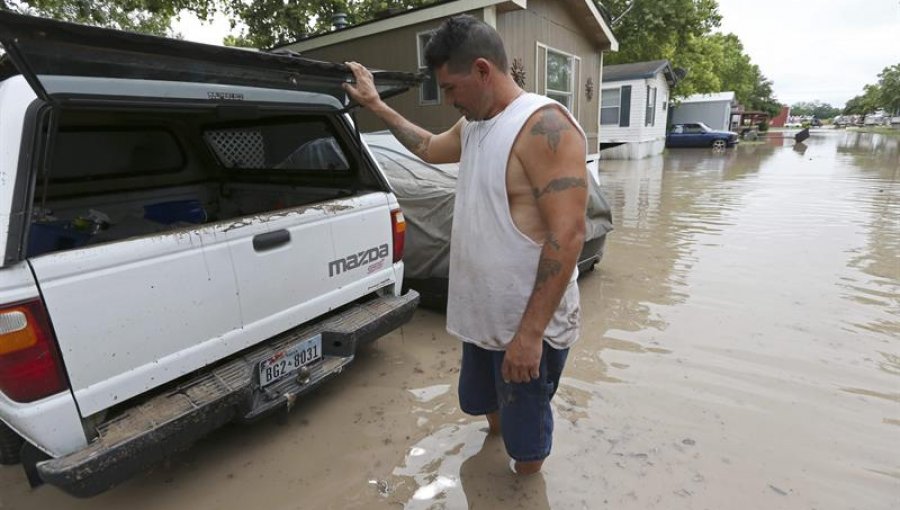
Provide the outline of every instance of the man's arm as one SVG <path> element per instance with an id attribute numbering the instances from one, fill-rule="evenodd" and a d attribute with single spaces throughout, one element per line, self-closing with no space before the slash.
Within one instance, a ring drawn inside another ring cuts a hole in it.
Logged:
<path id="1" fill-rule="evenodd" d="M 522 131 L 517 146 L 517 155 L 533 188 L 533 194 L 547 233 L 540 256 L 535 283 L 517 332 L 507 348 L 502 368 L 504 380 L 515 382 L 527 382 L 538 377 L 544 331 L 552 318 L 568 285 L 584 243 L 587 188 L 585 158 L 585 140 L 566 115 L 555 106 L 542 109 L 535 113 Z"/>
<path id="2" fill-rule="evenodd" d="M 462 118 L 447 131 L 436 135 L 416 125 L 409 121 L 382 101 L 375 87 L 371 72 L 363 66 L 355 62 L 346 63 L 353 73 L 356 80 L 355 86 L 347 83 L 343 84 L 345 91 L 357 102 L 371 111 L 384 122 L 397 139 L 409 150 L 425 161 L 431 163 L 451 163 L 460 161 L 461 151 L 461 134 L 464 118 Z"/>

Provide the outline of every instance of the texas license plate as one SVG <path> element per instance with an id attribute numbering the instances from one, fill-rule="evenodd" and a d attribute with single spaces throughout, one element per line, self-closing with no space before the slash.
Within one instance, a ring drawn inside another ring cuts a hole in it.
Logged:
<path id="1" fill-rule="evenodd" d="M 318 360 L 322 357 L 322 338 L 320 334 L 298 343 L 277 353 L 259 364 L 259 374 L 260 388 L 286 377 L 301 368 Z"/>

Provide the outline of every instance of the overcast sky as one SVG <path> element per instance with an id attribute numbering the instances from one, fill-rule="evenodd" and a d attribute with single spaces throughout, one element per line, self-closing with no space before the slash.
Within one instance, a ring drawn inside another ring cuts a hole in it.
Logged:
<path id="1" fill-rule="evenodd" d="M 852 97 L 861 94 L 865 84 L 877 82 L 877 74 L 889 65 L 900 64 L 900 0 L 719 0 L 723 32 L 735 33 L 742 42 L 747 53 L 760 68 L 765 76 L 774 82 L 774 91 L 778 100 L 787 104 L 818 99 L 839 107 Z"/>
<path id="2" fill-rule="evenodd" d="M 774 91 L 778 100 L 786 104 L 819 100 L 840 108 L 849 99 L 862 93 L 864 84 L 876 82 L 878 73 L 889 65 L 900 64 L 900 0 L 718 0 L 722 17 L 721 31 L 735 33 L 743 43 L 745 50 L 767 78 L 774 82 Z M 229 32 L 228 22 L 222 19 L 211 25 L 201 24 L 187 17 L 173 28 L 187 39 L 219 45 Z"/>

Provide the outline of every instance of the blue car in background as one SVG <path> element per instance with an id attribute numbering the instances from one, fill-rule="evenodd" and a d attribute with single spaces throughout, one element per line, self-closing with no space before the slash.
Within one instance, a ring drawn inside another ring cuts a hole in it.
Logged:
<path id="1" fill-rule="evenodd" d="M 719 149 L 735 146 L 738 142 L 738 134 L 730 131 L 720 131 L 714 130 L 702 123 L 694 123 L 674 124 L 670 129 L 666 137 L 666 147 L 711 147 Z"/>

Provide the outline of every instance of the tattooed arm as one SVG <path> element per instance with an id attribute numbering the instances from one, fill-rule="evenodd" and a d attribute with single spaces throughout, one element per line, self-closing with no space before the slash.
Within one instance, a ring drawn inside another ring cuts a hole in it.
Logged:
<path id="1" fill-rule="evenodd" d="M 525 174 L 532 187 L 536 207 L 546 233 L 532 292 L 516 334 L 507 348 L 502 368 L 503 378 L 508 381 L 525 382 L 538 377 L 544 332 L 558 306 L 568 284 L 584 242 L 585 230 L 585 211 L 587 199 L 587 176 L 585 162 L 585 140 L 566 115 L 555 106 L 543 108 L 534 114 L 520 134 L 513 152 L 521 163 Z"/>
<path id="2" fill-rule="evenodd" d="M 363 66 L 355 62 L 346 63 L 353 73 L 356 80 L 356 85 L 346 83 L 342 86 L 350 96 L 361 105 L 366 107 L 384 122 L 397 139 L 408 149 L 426 162 L 433 163 L 451 163 L 459 161 L 461 153 L 461 133 L 464 119 L 462 118 L 446 132 L 439 134 L 434 134 L 414 124 L 406 119 L 381 100 L 376 90 L 371 72 Z"/>

